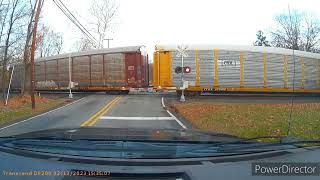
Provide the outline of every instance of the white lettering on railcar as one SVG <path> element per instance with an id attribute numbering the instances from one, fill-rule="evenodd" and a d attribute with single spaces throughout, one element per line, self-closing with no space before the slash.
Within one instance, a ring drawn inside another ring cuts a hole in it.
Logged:
<path id="1" fill-rule="evenodd" d="M 239 67 L 240 63 L 240 61 L 238 60 L 222 59 L 218 59 L 218 62 L 221 67 L 231 68 L 234 67 Z"/>

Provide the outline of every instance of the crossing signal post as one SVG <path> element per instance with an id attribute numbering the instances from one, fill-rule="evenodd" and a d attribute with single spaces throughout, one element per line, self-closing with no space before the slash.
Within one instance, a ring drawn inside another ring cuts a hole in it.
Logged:
<path id="1" fill-rule="evenodd" d="M 187 47 L 188 46 L 186 46 L 180 45 L 182 46 L 178 46 L 177 53 L 177 57 L 181 57 L 181 67 L 176 68 L 177 71 L 181 73 L 181 84 L 183 87 L 182 86 L 182 91 L 180 99 L 181 102 L 184 102 L 185 100 L 184 92 L 185 86 L 183 74 L 189 72 L 184 72 L 186 71 L 186 68 L 184 66 L 184 57 L 188 57 L 188 55 L 186 51 Z M 190 70 L 191 71 L 190 67 L 188 67 L 188 71 Z"/>

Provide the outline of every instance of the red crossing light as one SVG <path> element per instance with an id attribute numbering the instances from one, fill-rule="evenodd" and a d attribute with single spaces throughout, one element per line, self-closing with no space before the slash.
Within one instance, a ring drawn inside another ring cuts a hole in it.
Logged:
<path id="1" fill-rule="evenodd" d="M 187 66 L 183 68 L 184 73 L 190 73 L 191 72 L 191 68 L 188 66 Z"/>

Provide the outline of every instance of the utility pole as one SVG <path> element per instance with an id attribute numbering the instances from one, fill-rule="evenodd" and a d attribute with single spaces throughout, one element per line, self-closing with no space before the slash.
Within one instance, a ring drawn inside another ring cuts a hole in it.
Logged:
<path id="1" fill-rule="evenodd" d="M 103 40 L 107 40 L 108 44 L 108 49 L 109 47 L 109 42 L 114 39 L 110 38 L 107 38 Z"/>
<path id="2" fill-rule="evenodd" d="M 34 23 L 33 32 L 33 36 L 31 48 L 31 74 L 30 72 L 31 80 L 31 95 L 32 109 L 35 109 L 35 73 L 35 62 L 34 57 L 35 59 L 36 41 L 37 27 L 40 14 L 42 6 L 44 1 L 42 0 L 37 0 L 35 5 L 37 5 L 37 8 Z"/>

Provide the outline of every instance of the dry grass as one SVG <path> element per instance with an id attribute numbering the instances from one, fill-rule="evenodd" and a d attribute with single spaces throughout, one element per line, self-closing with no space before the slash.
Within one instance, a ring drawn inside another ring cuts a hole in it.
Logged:
<path id="1" fill-rule="evenodd" d="M 20 119 L 32 116 L 32 115 L 40 113 L 52 108 L 56 107 L 64 103 L 64 101 L 60 99 L 60 100 L 49 99 L 44 97 L 40 97 L 36 96 L 36 109 L 32 111 L 30 96 L 18 96 L 10 99 L 7 106 L 4 106 L 2 102 L 1 101 L 0 110 L 0 125 L 3 124 L 19 119 Z"/>
<path id="2" fill-rule="evenodd" d="M 12 108 L 16 108 L 27 104 L 31 104 L 31 100 L 30 96 L 17 96 L 10 98 L 8 101 L 8 105 L 6 106 L 5 107 L 3 103 L 0 103 L 0 108 L 6 108 L 4 107 Z M 46 103 L 51 101 L 53 100 L 40 96 L 35 96 L 35 98 L 36 102 L 41 103 Z"/>
<path id="3" fill-rule="evenodd" d="M 193 124 L 196 128 L 235 135 L 240 137 L 249 138 L 260 136 L 271 136 L 286 135 L 288 127 L 288 122 L 290 118 L 291 104 L 231 104 L 207 102 L 191 102 L 189 103 L 175 103 L 170 105 L 175 109 L 183 116 Z M 318 139 L 320 138 L 320 103 L 309 103 L 305 104 L 294 104 L 291 121 L 291 128 L 290 135 L 296 137 Z"/>

